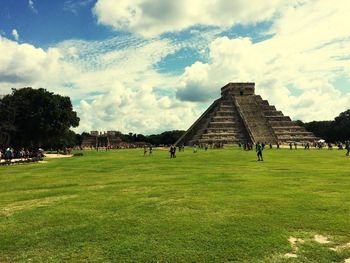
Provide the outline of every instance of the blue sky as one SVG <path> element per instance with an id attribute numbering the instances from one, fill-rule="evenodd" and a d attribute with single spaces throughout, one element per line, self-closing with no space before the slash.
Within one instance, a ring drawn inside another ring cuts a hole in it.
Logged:
<path id="1" fill-rule="evenodd" d="M 341 0 L 335 5 L 326 0 L 278 0 L 272 1 L 214 0 L 177 0 L 54 0 L 0 0 L 0 94 L 10 92 L 11 88 L 30 86 L 37 88 L 42 87 L 57 93 L 70 96 L 81 119 L 78 131 L 101 130 L 116 130 L 149 134 L 174 129 L 187 129 L 220 93 L 220 87 L 231 81 L 256 82 L 256 91 L 293 119 L 301 119 L 305 121 L 331 119 L 349 107 L 350 63 L 350 29 L 345 26 L 350 8 L 348 1 Z"/>
<path id="2" fill-rule="evenodd" d="M 58 42 L 70 39 L 101 40 L 117 34 L 107 27 L 98 26 L 91 10 L 96 1 L 38 1 L 32 0 L 33 8 L 30 7 L 29 1 L 25 0 L 1 0 L 0 22 L 1 28 L 7 35 L 11 35 L 11 33 L 14 28 L 21 33 L 21 41 L 30 43 L 36 46 L 47 47 Z"/>

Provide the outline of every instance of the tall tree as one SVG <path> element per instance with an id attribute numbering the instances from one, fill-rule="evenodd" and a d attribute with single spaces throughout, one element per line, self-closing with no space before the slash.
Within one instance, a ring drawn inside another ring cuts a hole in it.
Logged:
<path id="1" fill-rule="evenodd" d="M 340 115 L 334 119 L 332 127 L 331 132 L 331 140 L 336 141 L 342 141 L 349 140 L 350 138 L 350 109 L 349 109 L 344 112 L 340 113 Z"/>
<path id="2" fill-rule="evenodd" d="M 1 100 L 0 107 L 0 121 L 6 123 L 2 128 L 3 132 L 9 135 L 11 145 L 16 148 L 23 147 L 30 147 L 35 148 L 44 145 L 54 145 L 63 138 L 67 134 L 70 127 L 77 127 L 79 124 L 79 119 L 75 111 L 73 111 L 72 105 L 69 97 L 65 97 L 48 91 L 44 89 L 35 89 L 29 87 L 20 89 L 13 89 L 12 94 L 4 96 Z"/>

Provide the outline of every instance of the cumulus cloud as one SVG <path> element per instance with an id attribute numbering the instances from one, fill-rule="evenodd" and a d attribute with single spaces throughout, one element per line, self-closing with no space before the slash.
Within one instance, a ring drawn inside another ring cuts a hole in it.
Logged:
<path id="1" fill-rule="evenodd" d="M 18 41 L 19 39 L 19 35 L 16 29 L 13 29 L 12 31 L 12 35 L 15 40 Z"/>
<path id="2" fill-rule="evenodd" d="M 46 50 L 40 49 L 28 44 L 20 44 L 5 38 L 0 38 L 0 95 L 9 92 L 11 88 L 20 88 L 25 86 L 42 87 L 60 94 L 70 96 L 73 101 L 81 119 L 80 125 L 77 131 L 104 130 L 119 130 L 124 132 L 153 133 L 173 129 L 186 129 L 200 113 L 197 106 L 192 103 L 182 102 L 174 98 L 177 76 L 157 72 L 154 65 L 167 55 L 179 49 L 167 40 L 158 40 L 146 41 L 131 37 L 122 41 L 118 38 L 110 39 L 104 42 L 67 41 Z"/>
<path id="3" fill-rule="evenodd" d="M 59 48 L 73 54 L 71 63 L 84 72 L 74 77 L 74 86 L 81 87 L 71 91 L 75 98 L 81 98 L 77 109 L 82 121 L 78 131 L 99 129 L 108 130 L 119 130 L 123 132 L 133 132 L 147 134 L 174 129 L 187 129 L 199 113 L 198 106 L 192 103 L 182 102 L 173 97 L 178 83 L 177 76 L 156 72 L 155 64 L 165 57 L 179 49 L 167 40 L 157 40 L 147 41 L 131 38 L 127 43 L 104 43 L 102 48 L 100 43 L 96 43 L 95 48 L 93 43 L 78 43 L 64 43 Z M 84 58 L 87 53 L 95 58 L 89 57 L 89 61 L 85 63 Z M 91 49 L 99 51 L 96 55 Z M 167 95 L 161 94 L 164 90 Z M 84 45 L 88 44 L 85 50 Z M 91 67 L 86 67 L 87 63 Z"/>
<path id="4" fill-rule="evenodd" d="M 152 37 L 167 32 L 179 31 L 197 25 L 228 27 L 238 24 L 252 24 L 270 19 L 279 11 L 287 6 L 301 2 L 296 0 L 291 1 L 277 0 L 264 1 L 256 0 L 247 1 L 243 0 L 228 1 L 226 0 L 179 0 L 175 1 L 171 0 L 122 0 L 117 2 L 113 0 L 98 0 L 93 10 L 94 13 L 97 18 L 98 23 L 109 26 L 117 30 L 129 31 L 147 37 Z"/>
<path id="5" fill-rule="evenodd" d="M 20 44 L 16 42 L 0 36 L 0 90 L 8 90 L 12 87 L 16 87 L 23 84 L 27 85 L 36 83 L 36 81 L 41 81 L 53 77 L 52 73 L 56 74 L 59 73 L 65 65 L 60 63 L 60 52 L 54 48 L 50 48 L 46 51 L 40 48 L 36 48 L 29 44 Z"/>
<path id="6" fill-rule="evenodd" d="M 117 129 L 125 133 L 132 131 L 133 132 L 148 134 L 164 131 L 165 127 L 169 130 L 190 125 L 193 118 L 196 118 L 198 113 L 191 109 L 194 107 L 188 103 L 180 102 L 176 100 L 172 100 L 168 97 L 157 97 L 150 88 L 144 87 L 134 91 L 131 90 L 119 83 L 115 83 L 107 93 L 97 96 L 90 102 L 82 100 L 78 108 L 79 115 L 82 123 L 80 129 L 85 130 L 92 130 L 102 126 L 104 130 L 113 130 Z"/>
<path id="7" fill-rule="evenodd" d="M 38 12 L 36 8 L 35 7 L 33 0 L 28 0 L 28 5 L 31 10 L 35 13 L 37 14 Z"/>
<path id="8" fill-rule="evenodd" d="M 255 81 L 257 85 L 257 92 L 295 119 L 309 120 L 318 120 L 331 119 L 342 111 L 348 108 L 350 101 L 349 94 L 343 94 L 333 85 L 334 80 L 341 77 L 350 78 L 350 59 L 348 55 L 350 48 L 350 28 L 345 26 L 350 9 L 350 7 L 345 0 L 335 6 L 328 1 L 313 1 L 287 8 L 274 23 L 269 33 L 275 34 L 269 39 L 254 44 L 250 38 L 240 38 L 230 39 L 226 37 L 217 38 L 209 46 L 209 63 L 197 62 L 187 68 L 182 77 L 182 86 L 177 93 L 178 98 L 183 100 L 200 101 L 206 98 L 200 94 L 213 95 L 206 97 L 212 99 L 219 95 L 219 87 L 231 81 Z"/>

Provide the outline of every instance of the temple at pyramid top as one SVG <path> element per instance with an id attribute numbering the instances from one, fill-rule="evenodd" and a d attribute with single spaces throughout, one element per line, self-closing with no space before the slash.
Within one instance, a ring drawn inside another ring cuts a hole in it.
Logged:
<path id="1" fill-rule="evenodd" d="M 304 127 L 300 127 L 297 123 L 291 120 L 289 116 L 284 116 L 282 112 L 277 110 L 274 106 L 269 104 L 267 100 L 263 100 L 260 96 L 255 94 L 255 83 L 247 82 L 241 82 L 237 83 L 229 83 L 221 88 L 221 98 L 215 100 L 212 104 L 186 132 L 176 143 L 177 145 L 210 144 L 214 144 L 218 143 L 222 144 L 243 143 L 249 142 L 254 143 L 260 142 L 276 144 L 276 143 L 301 142 L 314 142 L 317 138 L 310 132 L 306 131 Z"/>
<path id="2" fill-rule="evenodd" d="M 238 83 L 229 83 L 225 85 L 225 86 L 221 88 L 221 96 L 231 95 L 236 96 L 243 96 L 254 95 L 255 93 L 255 83 L 251 83 L 247 82 L 248 83 L 240 82 Z"/>

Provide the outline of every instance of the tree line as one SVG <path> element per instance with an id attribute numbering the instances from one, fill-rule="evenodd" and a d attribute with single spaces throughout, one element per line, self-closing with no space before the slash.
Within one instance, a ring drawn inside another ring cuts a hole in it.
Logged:
<path id="1" fill-rule="evenodd" d="M 185 132 L 186 131 L 180 130 L 174 130 L 170 131 L 166 131 L 159 134 L 146 135 L 133 133 L 123 134 L 120 132 L 116 132 L 116 136 L 120 137 L 120 138 L 123 142 L 132 143 L 130 144 L 137 143 L 145 143 L 155 145 L 170 145 L 175 143 Z M 89 134 L 87 133 L 82 133 L 80 140 L 81 141 L 83 140 L 85 136 L 89 136 Z"/>
<path id="2" fill-rule="evenodd" d="M 305 127 L 307 131 L 313 132 L 315 136 L 324 139 L 328 142 L 343 142 L 350 139 L 350 108 L 337 116 L 334 120 L 328 121 L 317 121 L 307 122 L 297 121 L 298 124 Z"/>

